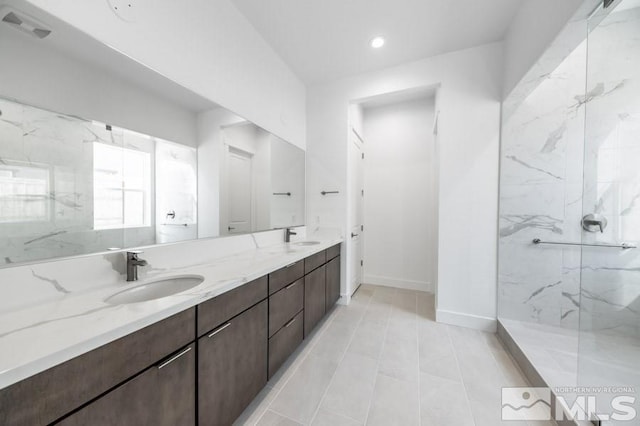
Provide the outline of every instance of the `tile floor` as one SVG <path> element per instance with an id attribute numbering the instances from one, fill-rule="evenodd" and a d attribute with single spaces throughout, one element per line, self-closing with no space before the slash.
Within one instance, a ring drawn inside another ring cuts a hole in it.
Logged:
<path id="1" fill-rule="evenodd" d="M 298 349 L 237 421 L 238 425 L 297 425 L 332 426 L 381 425 L 500 426 L 501 386 L 527 386 L 526 380 L 494 334 L 434 323 L 434 298 L 432 294 L 363 284 L 349 306 L 337 306 Z M 529 423 L 522 422 L 523 426 L 551 425 L 552 423 Z"/>

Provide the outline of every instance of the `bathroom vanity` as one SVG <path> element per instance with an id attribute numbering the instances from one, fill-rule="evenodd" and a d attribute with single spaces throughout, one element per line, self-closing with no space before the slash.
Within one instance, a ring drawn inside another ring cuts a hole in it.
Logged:
<path id="1" fill-rule="evenodd" d="M 290 142 L 202 95 L 192 91 L 25 0 L 0 0 L 0 56 L 16 58 L 4 64 L 0 90 L 0 279 L 4 293 L 0 301 L 0 425 L 226 425 L 232 423 L 340 298 L 340 230 L 305 240 L 306 170 L 304 144 Z M 294 241 L 284 244 L 283 229 L 295 228 Z"/>
<path id="2" fill-rule="evenodd" d="M 0 390 L 0 423 L 15 425 L 59 424 L 64 425 L 109 424 L 188 425 L 229 425 L 238 417 L 286 360 L 313 330 L 340 297 L 340 244 L 332 241 L 285 251 L 287 260 L 296 260 L 248 282 L 240 281 L 227 290 L 207 288 L 207 275 L 201 286 L 196 287 L 191 295 L 191 305 L 169 316 L 15 383 Z M 154 301 L 136 304 L 152 313 Z M 259 260 L 260 253 L 246 255 Z"/>

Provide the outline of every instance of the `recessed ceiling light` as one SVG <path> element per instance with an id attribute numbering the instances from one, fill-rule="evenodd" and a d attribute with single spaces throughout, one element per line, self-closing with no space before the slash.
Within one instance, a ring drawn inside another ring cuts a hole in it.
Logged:
<path id="1" fill-rule="evenodd" d="M 385 40 L 383 37 L 379 36 L 373 38 L 370 43 L 371 47 L 376 49 L 380 48 L 385 45 Z"/>

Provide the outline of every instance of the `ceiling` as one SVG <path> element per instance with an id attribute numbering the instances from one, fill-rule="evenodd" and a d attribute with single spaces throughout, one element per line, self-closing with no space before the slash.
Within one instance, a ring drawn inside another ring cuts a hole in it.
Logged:
<path id="1" fill-rule="evenodd" d="M 357 73 L 379 69 L 448 52 L 502 40 L 506 30 L 523 0 L 278 0 L 232 0 L 258 31 L 299 77 L 307 84 L 325 82 Z M 385 36 L 386 44 L 381 49 L 373 50 L 368 43 L 376 35 Z"/>

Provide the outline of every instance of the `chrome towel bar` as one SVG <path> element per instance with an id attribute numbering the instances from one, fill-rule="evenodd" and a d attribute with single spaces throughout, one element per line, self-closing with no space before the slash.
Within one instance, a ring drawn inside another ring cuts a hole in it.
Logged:
<path id="1" fill-rule="evenodd" d="M 629 249 L 634 249 L 638 246 L 631 244 L 624 242 L 620 244 L 592 244 L 569 242 L 563 242 L 543 241 L 538 238 L 532 240 L 533 244 L 564 245 L 576 246 L 599 247 L 616 248 L 620 248 L 624 250 Z"/>

